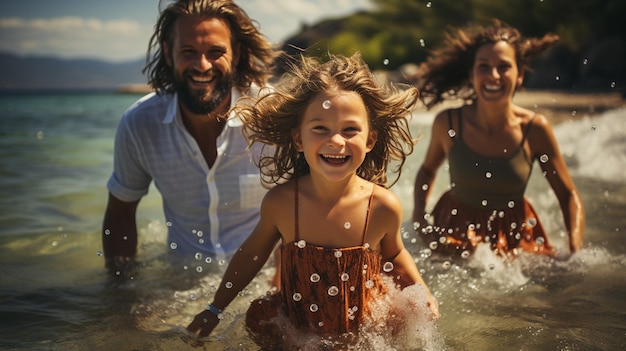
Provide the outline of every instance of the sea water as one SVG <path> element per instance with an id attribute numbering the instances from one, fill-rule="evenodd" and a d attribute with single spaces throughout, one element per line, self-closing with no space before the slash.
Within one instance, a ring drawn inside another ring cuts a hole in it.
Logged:
<path id="1" fill-rule="evenodd" d="M 274 270 L 270 263 L 227 310 L 224 319 L 204 344 L 197 344 L 184 328 L 214 294 L 227 262 L 201 260 L 191 265 L 172 263 L 167 254 L 164 223 L 158 192 L 153 188 L 138 209 L 140 265 L 134 275 L 118 280 L 105 273 L 101 244 L 101 223 L 107 196 L 105 185 L 111 171 L 114 132 L 123 111 L 140 96 L 111 93 L 0 94 L 0 350 L 255 350 L 242 325 L 248 302 L 266 293 Z M 626 340 L 626 235 L 626 177 L 626 109 L 610 110 L 596 117 L 581 116 L 554 126 L 555 133 L 585 206 L 587 223 L 584 248 L 572 257 L 568 253 L 568 241 L 558 203 L 536 164 L 527 194 L 539 214 L 552 242 L 559 250 L 559 259 L 524 254 L 513 262 L 502 260 L 483 247 L 467 260 L 451 261 L 434 257 L 412 231 L 410 220 L 413 180 L 427 147 L 433 113 L 416 112 L 411 127 L 422 138 L 404 168 L 400 180 L 392 189 L 404 204 L 403 238 L 430 289 L 439 301 L 441 317 L 435 324 L 424 323 L 418 332 L 390 340 L 371 335 L 373 349 L 426 350 L 615 350 L 623 348 Z M 445 164 L 436 179 L 433 201 L 448 187 Z"/>

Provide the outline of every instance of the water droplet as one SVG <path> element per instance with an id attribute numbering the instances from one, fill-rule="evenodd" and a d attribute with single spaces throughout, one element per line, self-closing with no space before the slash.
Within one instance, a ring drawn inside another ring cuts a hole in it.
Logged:
<path id="1" fill-rule="evenodd" d="M 486 178 L 490 179 L 491 177 L 492 179 L 492 173 L 490 172 L 486 172 L 485 174 Z"/>
<path id="2" fill-rule="evenodd" d="M 98 256 L 103 256 L 103 252 L 101 251 L 97 251 L 96 254 Z"/>
<path id="3" fill-rule="evenodd" d="M 300 240 L 295 244 L 300 248 L 304 248 L 306 245 L 306 241 L 302 240 Z"/>
<path id="4" fill-rule="evenodd" d="M 335 286 L 331 286 L 328 290 L 328 295 L 331 296 L 335 296 L 339 293 L 339 289 Z"/>
<path id="5" fill-rule="evenodd" d="M 205 260 L 205 262 L 210 264 L 212 262 L 212 258 L 210 257 L 206 257 Z"/>
<path id="6" fill-rule="evenodd" d="M 535 218 L 529 218 L 528 221 L 529 226 L 532 227 L 536 226 L 537 224 L 537 219 Z"/>
<path id="7" fill-rule="evenodd" d="M 337 259 L 338 258 L 342 257 L 342 252 L 338 250 L 334 251 L 334 255 Z"/>
<path id="8" fill-rule="evenodd" d="M 592 125 L 591 129 L 592 131 L 596 131 L 596 125 Z"/>
<path id="9" fill-rule="evenodd" d="M 466 259 L 470 257 L 470 252 L 466 250 L 461 253 L 461 257 L 464 259 Z"/>
<path id="10" fill-rule="evenodd" d="M 432 250 L 436 250 L 438 246 L 438 243 L 435 241 L 433 241 L 429 243 L 429 248 Z"/>
<path id="11" fill-rule="evenodd" d="M 323 327 L 324 326 L 324 322 L 320 321 L 318 324 L 319 327 Z"/>
<path id="12" fill-rule="evenodd" d="M 202 260 L 203 255 L 201 254 L 203 253 L 197 252 L 194 257 L 195 257 L 196 260 Z"/>
<path id="13" fill-rule="evenodd" d="M 231 289 L 233 287 L 233 283 L 231 282 L 227 282 L 226 281 L 225 286 L 227 289 Z"/>
<path id="14" fill-rule="evenodd" d="M 329 100 L 325 100 L 324 102 L 323 100 L 322 107 L 325 109 L 330 109 L 331 105 L 331 101 Z"/>
<path id="15" fill-rule="evenodd" d="M 293 294 L 292 299 L 295 301 L 300 301 L 302 299 L 302 295 L 299 293 L 297 292 Z"/>
<path id="16" fill-rule="evenodd" d="M 415 231 L 419 229 L 420 227 L 420 223 L 416 221 L 414 222 L 413 223 L 413 230 Z"/>
<path id="17" fill-rule="evenodd" d="M 456 133 L 453 129 L 449 129 L 448 132 L 448 134 L 451 138 L 455 136 L 456 134 Z"/>
<path id="18" fill-rule="evenodd" d="M 104 232 L 105 235 L 110 235 L 110 230 L 109 229 L 105 229 Z"/>
<path id="19" fill-rule="evenodd" d="M 349 280 L 349 274 L 345 273 L 343 273 L 340 278 L 343 282 L 344 280 L 344 282 Z"/>
<path id="20" fill-rule="evenodd" d="M 370 246 L 370 244 L 368 243 L 366 243 L 363 245 L 365 249 L 368 249 Z"/>
<path id="21" fill-rule="evenodd" d="M 504 213 L 503 211 L 499 211 L 498 213 L 498 217 L 500 218 L 504 218 Z"/>
<path id="22" fill-rule="evenodd" d="M 374 282 L 371 280 L 367 280 L 365 284 L 365 286 L 368 290 L 369 289 L 374 287 Z"/>
<path id="23" fill-rule="evenodd" d="M 457 215 L 458 211 L 455 207 L 454 209 L 451 210 L 451 214 L 454 216 Z"/>
<path id="24" fill-rule="evenodd" d="M 383 63 L 385 66 L 389 64 L 389 62 L 390 62 L 388 58 L 385 58 L 383 61 Z"/>
<path id="25" fill-rule="evenodd" d="M 576 110 L 573 110 L 571 114 L 572 116 L 576 116 L 577 112 Z"/>
<path id="26" fill-rule="evenodd" d="M 511 230 L 512 229 L 516 229 L 517 228 L 517 224 L 516 222 L 512 222 L 510 225 Z"/>
<path id="27" fill-rule="evenodd" d="M 344 228 L 346 229 L 350 229 L 351 225 L 351 223 L 347 221 L 347 222 L 344 223 Z"/>
<path id="28" fill-rule="evenodd" d="M 559 81 L 560 80 L 560 76 L 557 75 L 555 78 L 556 81 Z"/>
<path id="29" fill-rule="evenodd" d="M 258 256 L 254 256 L 253 259 L 253 261 L 258 261 L 259 257 Z"/>
<path id="30" fill-rule="evenodd" d="M 201 231 L 197 231 L 196 234 L 198 237 L 202 237 L 203 236 L 203 232 Z"/>
<path id="31" fill-rule="evenodd" d="M 468 229 L 474 231 L 476 227 L 474 224 L 469 224 L 468 227 Z"/>
<path id="32" fill-rule="evenodd" d="M 222 259 L 223 260 L 219 260 L 218 263 L 218 265 L 223 266 L 226 262 L 226 261 Z"/>
<path id="33" fill-rule="evenodd" d="M 547 163 L 549 159 L 548 155 L 544 154 L 542 154 L 539 158 L 540 162 L 543 163 Z"/>
<path id="34" fill-rule="evenodd" d="M 319 308 L 318 305 L 314 304 L 311 304 L 309 308 L 311 312 L 317 312 Z"/>
<path id="35" fill-rule="evenodd" d="M 423 184 L 421 187 L 422 190 L 425 191 L 429 189 L 429 185 L 427 184 Z"/>
<path id="36" fill-rule="evenodd" d="M 451 262 L 447 261 L 445 261 L 442 263 L 442 267 L 445 269 L 449 269 L 451 266 Z"/>
<path id="37" fill-rule="evenodd" d="M 171 242 L 170 244 L 170 248 L 173 250 L 177 249 L 177 243 L 175 242 Z"/>
<path id="38" fill-rule="evenodd" d="M 537 237 L 535 240 L 536 244 L 542 246 L 544 244 L 545 240 L 543 237 Z"/>
<path id="39" fill-rule="evenodd" d="M 509 201 L 507 205 L 509 208 L 513 208 L 515 206 L 515 202 L 513 201 Z"/>
<path id="40" fill-rule="evenodd" d="M 203 269 L 201 266 L 197 266 L 199 267 L 196 267 L 196 271 L 199 273 L 200 273 L 204 270 Z"/>
<path id="41" fill-rule="evenodd" d="M 319 281 L 320 279 L 320 278 L 319 274 L 315 273 L 312 273 L 310 277 L 310 281 L 315 283 Z"/>
<path id="42" fill-rule="evenodd" d="M 424 39 L 420 39 L 419 42 L 420 40 L 420 45 L 421 47 L 425 47 L 426 46 L 425 41 Z"/>
<path id="43" fill-rule="evenodd" d="M 383 266 L 383 271 L 387 273 L 391 272 L 394 268 L 394 266 L 392 262 L 385 262 Z"/>
<path id="44" fill-rule="evenodd" d="M 173 226 L 172 225 L 172 223 L 168 221 L 167 223 L 166 221 L 166 226 L 169 227 Z"/>
<path id="45" fill-rule="evenodd" d="M 611 88 L 615 88 L 616 87 L 616 83 L 614 81 L 612 82 L 611 82 L 610 86 Z"/>
<path id="46" fill-rule="evenodd" d="M 487 200 L 482 200 L 481 202 L 482 206 L 487 206 L 488 203 Z"/>
<path id="47" fill-rule="evenodd" d="M 430 8 L 432 6 L 432 2 L 430 1 L 428 1 L 426 5 L 426 7 Z"/>
<path id="48" fill-rule="evenodd" d="M 588 60 L 589 59 L 585 58 L 583 60 L 583 65 L 587 65 L 588 64 Z"/>

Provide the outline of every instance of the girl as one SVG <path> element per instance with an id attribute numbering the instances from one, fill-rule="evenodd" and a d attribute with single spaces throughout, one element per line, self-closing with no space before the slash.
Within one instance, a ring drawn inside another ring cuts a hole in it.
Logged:
<path id="1" fill-rule="evenodd" d="M 479 243 L 486 242 L 500 255 L 515 254 L 520 250 L 551 255 L 555 254 L 536 212 L 524 196 L 534 160 L 538 160 L 546 178 L 557 196 L 569 235 L 571 253 L 575 252 L 582 247 L 585 218 L 581 199 L 566 167 L 550 125 L 544 116 L 513 104 L 514 93 L 522 85 L 524 74 L 532 57 L 556 43 L 558 36 L 547 35 L 540 39 L 524 39 L 517 30 L 495 20 L 493 26 L 486 28 L 478 27 L 474 32 L 461 30 L 448 37 L 445 47 L 435 52 L 421 68 L 418 78 L 418 86 L 427 107 L 431 108 L 446 99 L 461 99 L 468 102 L 459 108 L 447 109 L 437 115 L 433 124 L 431 139 L 425 159 L 416 176 L 414 191 L 414 206 L 413 220 L 423 239 L 433 250 L 449 254 L 461 253 L 464 257 L 473 252 Z M 439 200 L 431 214 L 426 213 L 426 205 L 437 170 L 447 157 L 452 187 Z M 433 221 L 432 226 L 428 220 L 430 216 Z"/>
<path id="2" fill-rule="evenodd" d="M 356 54 L 349 58 L 331 55 L 326 64 L 305 57 L 300 67 L 293 67 L 291 80 L 250 107 L 240 106 L 247 136 L 251 141 L 276 146 L 274 156 L 260 159 L 260 166 L 266 185 L 278 184 L 266 194 L 261 207 L 261 218 L 256 228 L 232 259 L 212 303 L 192 321 L 187 329 L 202 336 L 208 335 L 218 323 L 220 313 L 255 276 L 263 266 L 276 244 L 281 241 L 281 285 L 279 293 L 252 302 L 247 314 L 246 326 L 255 343 L 270 349 L 296 347 L 284 337 L 295 332 L 336 340 L 355 342 L 361 324 L 372 318 L 372 302 L 388 290 L 381 276 L 383 272 L 402 288 L 416 284 L 425 290 L 423 302 L 413 300 L 413 310 L 422 310 L 429 306 L 435 319 L 438 315 L 437 303 L 426 288 L 413 259 L 405 248 L 400 235 L 402 211 L 398 198 L 383 186 L 387 180 L 387 164 L 392 159 L 399 160 L 398 175 L 406 157 L 414 148 L 406 117 L 418 102 L 418 91 L 414 88 L 399 92 L 377 87 L 365 62 Z M 376 316 L 381 321 L 386 321 L 390 316 Z"/>

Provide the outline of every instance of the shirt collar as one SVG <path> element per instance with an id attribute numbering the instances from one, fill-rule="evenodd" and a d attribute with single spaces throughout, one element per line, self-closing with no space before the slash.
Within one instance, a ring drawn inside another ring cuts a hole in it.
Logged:
<path id="1" fill-rule="evenodd" d="M 180 119 L 179 107 L 178 102 L 177 93 L 174 93 L 169 101 L 165 115 L 163 119 L 163 124 L 168 124 L 173 122 L 177 119 Z M 242 96 L 242 92 L 238 89 L 233 87 L 231 91 L 231 97 L 230 106 L 234 106 L 235 102 Z M 241 126 L 242 124 L 241 119 L 232 115 L 229 118 L 228 124 L 231 126 Z"/>

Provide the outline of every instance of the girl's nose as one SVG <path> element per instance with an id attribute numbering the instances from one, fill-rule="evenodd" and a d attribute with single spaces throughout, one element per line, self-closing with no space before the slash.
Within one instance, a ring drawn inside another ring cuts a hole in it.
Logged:
<path id="1" fill-rule="evenodd" d="M 338 133 L 335 133 L 335 134 L 331 136 L 328 142 L 329 146 L 341 147 L 342 146 L 345 144 L 345 141 L 342 135 Z"/>

